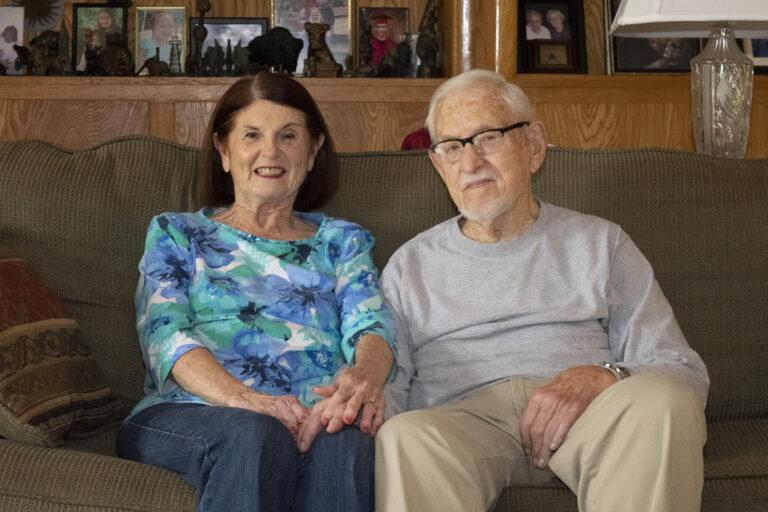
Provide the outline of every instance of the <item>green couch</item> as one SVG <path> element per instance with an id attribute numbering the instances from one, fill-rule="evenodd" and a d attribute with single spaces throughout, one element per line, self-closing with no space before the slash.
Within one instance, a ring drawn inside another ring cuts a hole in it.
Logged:
<path id="1" fill-rule="evenodd" d="M 587 151 L 554 148 L 535 181 L 537 195 L 548 202 L 615 220 L 630 234 L 650 260 L 690 344 L 702 355 L 712 378 L 707 414 L 709 423 L 702 511 L 768 511 L 768 208 L 768 161 L 732 161 L 663 150 Z M 134 329 L 133 296 L 147 222 L 156 212 L 191 210 L 190 188 L 197 151 L 156 139 L 124 137 L 76 153 L 36 141 L 0 142 L 0 242 L 24 257 L 63 298 L 74 315 L 114 394 L 128 405 L 140 398 L 143 372 Z M 0 511 L 194 511 L 195 493 L 180 477 L 167 471 L 113 457 L 114 430 L 83 440 L 67 440 L 60 448 L 43 448 L 0 439 Z M 372 230 L 378 240 L 376 258 L 381 267 L 398 246 L 421 231 L 455 213 L 449 198 L 424 152 L 343 154 L 340 191 L 326 212 L 358 222 Z M 507 488 L 496 508 L 502 511 L 576 511 L 576 500 L 567 488 L 556 484 Z"/>

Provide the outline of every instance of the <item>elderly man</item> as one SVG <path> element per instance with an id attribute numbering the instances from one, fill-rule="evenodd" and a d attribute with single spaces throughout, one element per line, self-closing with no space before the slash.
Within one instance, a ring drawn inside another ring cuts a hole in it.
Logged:
<path id="1" fill-rule="evenodd" d="M 547 135 L 524 92 L 493 72 L 474 70 L 446 81 L 432 97 L 427 123 L 433 142 L 429 155 L 461 214 L 416 236 L 395 253 L 383 272 L 382 287 L 397 319 L 399 377 L 388 389 L 389 417 L 378 434 L 376 458 L 377 511 L 483 511 L 491 509 L 505 486 L 561 479 L 577 495 L 580 511 L 698 511 L 703 481 L 704 408 L 709 380 L 702 359 L 688 346 L 647 260 L 620 227 L 611 222 L 544 203 L 532 195 L 531 178 L 545 160 Z"/>

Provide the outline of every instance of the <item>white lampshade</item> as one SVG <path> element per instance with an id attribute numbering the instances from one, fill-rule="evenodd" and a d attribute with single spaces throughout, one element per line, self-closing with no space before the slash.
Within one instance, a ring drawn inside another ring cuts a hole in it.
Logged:
<path id="1" fill-rule="evenodd" d="M 622 0 L 612 24 L 610 33 L 615 36 L 636 37 L 657 37 L 661 35 L 668 37 L 706 37 L 710 35 L 713 22 L 728 22 L 736 37 L 757 38 L 768 38 L 768 0 Z"/>

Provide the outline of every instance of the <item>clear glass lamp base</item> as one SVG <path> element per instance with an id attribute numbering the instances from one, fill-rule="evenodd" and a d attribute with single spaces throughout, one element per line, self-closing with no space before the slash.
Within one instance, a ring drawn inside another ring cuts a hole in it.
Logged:
<path id="1" fill-rule="evenodd" d="M 748 139 L 752 94 L 753 63 L 739 48 L 734 38 L 733 31 L 724 23 L 715 27 L 710 36 L 707 44 L 700 54 L 691 60 L 691 82 L 694 136 L 698 153 L 733 158 L 744 158 Z"/>

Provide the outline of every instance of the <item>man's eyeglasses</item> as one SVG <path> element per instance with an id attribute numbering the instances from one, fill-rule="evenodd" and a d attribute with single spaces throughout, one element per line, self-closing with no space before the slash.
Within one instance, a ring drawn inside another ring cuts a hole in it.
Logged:
<path id="1" fill-rule="evenodd" d="M 530 123 L 526 121 L 522 121 L 503 128 L 497 128 L 483 131 L 466 138 L 461 139 L 459 138 L 447 139 L 430 146 L 429 150 L 436 154 L 444 161 L 448 163 L 453 163 L 459 160 L 465 144 L 470 143 L 478 154 L 482 155 L 495 153 L 501 148 L 501 144 L 504 134 L 511 130 L 525 126 Z"/>

